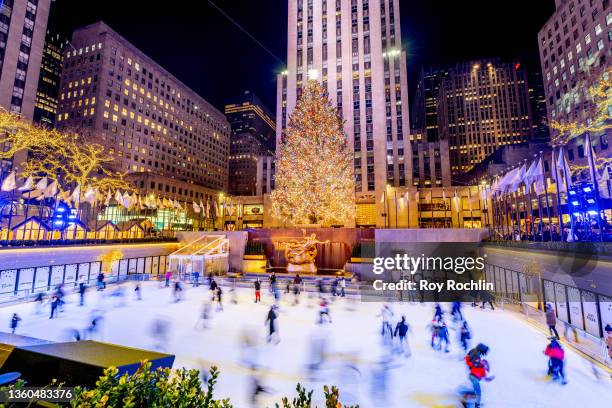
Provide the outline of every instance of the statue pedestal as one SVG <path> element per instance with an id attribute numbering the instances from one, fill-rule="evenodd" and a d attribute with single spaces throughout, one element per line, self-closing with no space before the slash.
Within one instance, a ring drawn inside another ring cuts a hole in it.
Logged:
<path id="1" fill-rule="evenodd" d="M 317 273 L 317 269 L 314 263 L 296 264 L 289 263 L 287 266 L 287 270 L 289 273 L 310 274 L 315 274 Z"/>

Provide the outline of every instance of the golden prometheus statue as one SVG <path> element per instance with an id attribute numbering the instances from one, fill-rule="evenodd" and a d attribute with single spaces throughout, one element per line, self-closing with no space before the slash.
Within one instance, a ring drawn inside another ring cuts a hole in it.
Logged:
<path id="1" fill-rule="evenodd" d="M 292 240 L 280 243 L 282 248 L 284 249 L 285 257 L 288 263 L 287 268 L 287 272 L 302 273 L 317 273 L 317 268 L 314 262 L 317 255 L 317 244 L 322 244 L 330 242 L 328 241 L 318 241 L 314 233 L 308 236 L 306 235 L 306 231 L 302 229 L 303 238 L 299 239 L 292 239 Z"/>

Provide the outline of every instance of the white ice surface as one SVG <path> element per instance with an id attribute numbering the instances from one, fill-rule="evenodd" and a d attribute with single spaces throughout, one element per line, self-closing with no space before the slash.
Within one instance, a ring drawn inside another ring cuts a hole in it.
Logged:
<path id="1" fill-rule="evenodd" d="M 316 325 L 319 309 L 317 300 L 303 293 L 300 305 L 292 306 L 293 296 L 286 296 L 282 301 L 278 320 L 280 341 L 277 345 L 267 344 L 265 318 L 272 300 L 268 292 L 263 290 L 263 303 L 253 304 L 251 289 L 238 289 L 237 304 L 232 304 L 229 290 L 225 288 L 224 311 L 213 310 L 208 329 L 195 328 L 208 289 L 186 287 L 183 302 L 172 303 L 172 290 L 151 282 L 143 285 L 143 301 L 136 301 L 131 286 L 126 284 L 126 304 L 118 307 L 109 295 L 112 287 L 103 292 L 88 290 L 85 307 L 77 306 L 78 295 L 68 295 L 65 311 L 56 319 L 48 320 L 49 306 L 44 304 L 43 314 L 35 315 L 35 304 L 23 304 L 0 308 L 0 319 L 7 332 L 10 318 L 15 311 L 23 319 L 16 334 L 57 341 L 67 341 L 69 328 L 84 329 L 94 309 L 105 309 L 103 332 L 97 339 L 116 344 L 148 349 L 155 347 L 151 329 L 154 319 L 166 318 L 171 322 L 168 338 L 162 350 L 177 355 L 174 367 L 205 368 L 213 364 L 219 367 L 221 374 L 216 393 L 217 397 L 230 397 L 236 407 L 250 407 L 251 372 L 242 361 L 247 353 L 241 345 L 241 335 L 247 331 L 254 333 L 258 342 L 252 355 L 261 366 L 261 382 L 269 390 L 259 398 L 258 406 L 273 406 L 283 396 L 293 396 L 297 381 L 315 391 L 315 401 L 321 406 L 323 384 L 339 385 L 343 403 L 358 403 L 363 407 L 460 407 L 458 389 L 468 384 L 462 350 L 458 347 L 455 330 L 451 330 L 451 352 L 447 354 L 429 348 L 430 333 L 427 326 L 433 314 L 432 304 L 390 304 L 397 318 L 404 313 L 412 329 L 410 340 L 413 355 L 409 358 L 395 357 L 390 365 L 386 391 L 372 392 L 386 348 L 382 345 L 380 333 L 380 303 L 364 303 L 342 299 L 331 303 L 332 325 Z M 467 305 L 462 309 L 473 331 L 472 346 L 481 341 L 491 347 L 488 358 L 495 380 L 482 383 L 484 407 L 609 407 L 612 400 L 612 382 L 607 375 L 595 376 L 592 365 L 575 352 L 566 348 L 566 367 L 567 385 L 549 382 L 546 376 L 547 358 L 542 354 L 547 342 L 545 335 L 509 312 L 474 309 Z M 327 359 L 315 379 L 309 380 L 306 369 L 313 339 L 323 337 L 327 346 Z"/>

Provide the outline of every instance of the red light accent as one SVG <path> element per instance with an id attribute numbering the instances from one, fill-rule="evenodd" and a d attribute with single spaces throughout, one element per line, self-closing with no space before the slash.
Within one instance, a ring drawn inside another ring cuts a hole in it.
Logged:
<path id="1" fill-rule="evenodd" d="M 520 63 L 516 63 L 515 66 L 515 70 L 518 70 L 521 66 L 521 64 Z"/>

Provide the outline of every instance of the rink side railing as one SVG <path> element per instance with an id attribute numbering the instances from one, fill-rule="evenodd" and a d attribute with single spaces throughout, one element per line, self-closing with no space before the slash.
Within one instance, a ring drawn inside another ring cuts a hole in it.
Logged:
<path id="1" fill-rule="evenodd" d="M 37 293 L 50 291 L 62 283 L 65 290 L 70 291 L 78 286 L 81 279 L 88 285 L 95 285 L 99 272 L 103 271 L 105 275 L 105 283 L 111 283 L 131 279 L 137 276 L 145 276 L 149 279 L 158 277 L 165 274 L 168 260 L 165 255 L 143 257 L 125 258 L 115 261 L 109 264 L 98 261 L 64 264 L 58 264 L 24 268 L 0 270 L 0 303 L 12 302 L 22 300 L 27 300 Z"/>
<path id="2" fill-rule="evenodd" d="M 517 305 L 520 311 L 529 319 L 539 322 L 544 322 L 544 305 L 549 304 L 553 307 L 558 322 L 557 327 L 559 333 L 569 339 L 568 333 L 575 333 L 575 341 L 580 338 L 594 342 L 596 346 L 593 357 L 597 357 L 610 365 L 605 346 L 605 324 L 612 324 L 612 298 L 603 294 L 543 278 L 538 275 L 533 275 L 494 265 L 486 264 L 485 273 L 487 281 L 494 284 L 494 294 L 498 304 L 510 304 Z"/>

